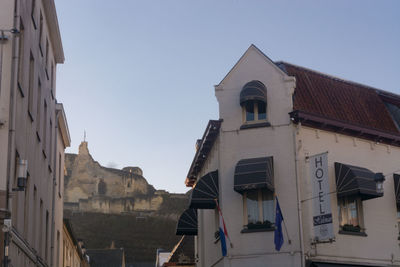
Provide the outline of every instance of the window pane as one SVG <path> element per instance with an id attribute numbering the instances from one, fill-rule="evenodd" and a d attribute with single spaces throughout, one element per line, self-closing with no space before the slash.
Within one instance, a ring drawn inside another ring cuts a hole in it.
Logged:
<path id="1" fill-rule="evenodd" d="M 247 211 L 248 224 L 249 223 L 256 223 L 258 220 L 259 222 L 258 209 L 258 192 L 256 191 L 248 191 L 246 195 Z"/>
<path id="2" fill-rule="evenodd" d="M 265 221 L 269 221 L 270 223 L 274 223 L 274 206 L 273 193 L 266 190 L 262 190 L 262 195 L 263 219 L 264 223 Z"/>
<path id="3" fill-rule="evenodd" d="M 349 208 L 348 206 L 349 212 L 349 223 L 355 226 L 359 225 L 358 220 L 357 203 L 357 201 L 355 200 L 349 200 Z"/>
<path id="4" fill-rule="evenodd" d="M 266 104 L 263 102 L 258 102 L 258 120 L 265 120 L 266 118 Z"/>
<path id="5" fill-rule="evenodd" d="M 254 119 L 254 105 L 253 101 L 248 101 L 245 103 L 246 117 L 246 121 L 253 121 Z"/>

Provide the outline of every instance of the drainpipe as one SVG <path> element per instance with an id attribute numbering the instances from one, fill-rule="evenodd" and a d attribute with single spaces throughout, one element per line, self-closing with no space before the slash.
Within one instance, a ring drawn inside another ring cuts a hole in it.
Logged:
<path id="1" fill-rule="evenodd" d="M 58 134 L 58 120 L 60 112 L 56 108 L 57 102 L 55 99 L 55 132 L 54 145 L 53 152 L 54 150 L 53 157 L 53 170 L 52 199 L 52 216 L 51 223 L 52 221 L 51 234 L 51 247 L 50 262 L 50 266 L 57 266 L 57 264 L 54 264 L 54 249 L 55 241 L 54 243 L 55 227 L 55 214 L 54 216 L 55 209 L 56 187 L 57 183 L 56 179 L 57 173 L 57 156 Z M 61 168 L 61 166 L 58 167 Z"/>
<path id="2" fill-rule="evenodd" d="M 11 174 L 13 173 L 13 167 L 15 155 L 15 126 L 16 100 L 15 96 L 16 92 L 16 76 L 18 64 L 18 55 L 16 55 L 17 47 L 16 37 L 12 33 L 12 54 L 11 73 L 10 86 L 9 121 L 8 146 L 7 155 L 7 168 L 6 177 L 7 181 L 6 190 L 6 208 L 9 215 L 5 217 L 11 218 L 12 207 L 10 201 L 11 178 Z M 8 260 L 9 243 L 11 230 L 5 233 L 4 254 L 4 267 L 8 267 L 9 259 Z M 17 25 L 17 21 L 19 17 L 17 5 L 17 0 L 15 0 L 14 5 L 14 9 L 13 28 L 16 29 Z"/>
<path id="3" fill-rule="evenodd" d="M 299 229 L 300 246 L 301 252 L 301 266 L 304 267 L 305 265 L 304 252 L 303 233 L 302 214 L 302 210 L 300 196 L 300 184 L 298 172 L 298 156 L 297 152 L 296 135 L 296 130 L 294 130 L 293 133 L 293 144 L 294 148 L 295 168 L 296 183 L 297 195 L 297 207 L 298 211 Z"/>

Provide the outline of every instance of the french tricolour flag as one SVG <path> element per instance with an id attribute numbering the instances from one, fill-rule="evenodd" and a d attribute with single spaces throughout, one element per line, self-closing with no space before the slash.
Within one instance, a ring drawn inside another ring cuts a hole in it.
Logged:
<path id="1" fill-rule="evenodd" d="M 226 241 L 227 239 L 230 240 L 229 237 L 226 227 L 225 222 L 223 218 L 222 212 L 218 204 L 218 202 L 216 206 L 217 206 L 219 214 L 219 233 L 221 245 L 222 253 L 223 257 L 227 255 L 227 250 Z M 231 246 L 232 248 L 232 243 Z"/>

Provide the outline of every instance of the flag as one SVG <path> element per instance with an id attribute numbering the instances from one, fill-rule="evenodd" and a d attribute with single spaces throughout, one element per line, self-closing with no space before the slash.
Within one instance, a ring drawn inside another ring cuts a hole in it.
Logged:
<path id="1" fill-rule="evenodd" d="M 223 219 L 221 215 L 219 215 L 220 226 L 219 227 L 219 234 L 221 245 L 222 255 L 225 257 L 227 254 L 226 240 L 226 236 L 225 232 L 222 228 L 222 227 L 225 228 L 225 225 Z"/>
<path id="2" fill-rule="evenodd" d="M 279 252 L 284 242 L 283 234 L 282 229 L 282 225 L 283 217 L 278 200 L 277 196 L 276 199 L 276 207 L 275 224 L 274 241 L 275 245 L 275 249 Z"/>
<path id="3" fill-rule="evenodd" d="M 216 206 L 218 210 L 219 214 L 219 234 L 221 245 L 222 255 L 225 256 L 227 255 L 227 252 L 226 239 L 228 239 L 230 243 L 231 247 L 233 247 L 233 246 L 230 240 L 226 227 L 225 222 L 223 217 L 222 212 L 218 204 L 218 201 L 216 201 Z"/>

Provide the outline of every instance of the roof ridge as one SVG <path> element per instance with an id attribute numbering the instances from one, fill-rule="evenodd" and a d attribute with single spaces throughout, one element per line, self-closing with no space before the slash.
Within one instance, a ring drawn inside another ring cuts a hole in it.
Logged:
<path id="1" fill-rule="evenodd" d="M 396 97 L 400 98 L 400 94 L 395 93 L 381 89 L 367 85 L 357 82 L 349 80 L 333 75 L 329 74 L 319 71 L 287 62 L 280 60 L 282 61 L 277 61 L 274 63 L 278 65 L 280 64 L 289 65 L 296 68 L 304 70 L 309 72 L 314 73 L 333 80 L 345 83 L 362 87 L 366 89 L 373 90 L 378 93 L 388 93 Z"/>

